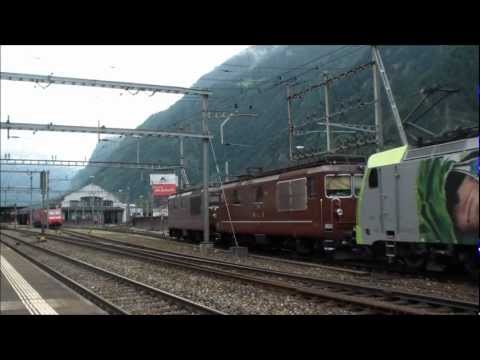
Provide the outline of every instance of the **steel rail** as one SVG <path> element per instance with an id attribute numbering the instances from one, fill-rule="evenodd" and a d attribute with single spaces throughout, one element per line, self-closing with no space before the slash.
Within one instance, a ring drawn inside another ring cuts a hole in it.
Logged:
<path id="1" fill-rule="evenodd" d="M 72 234 L 72 235 L 82 237 L 88 240 L 88 237 L 97 239 L 105 241 L 109 241 L 116 244 L 122 244 L 127 246 L 149 251 L 169 254 L 176 255 L 180 255 L 177 253 L 172 251 L 164 250 L 157 249 L 152 247 L 135 244 L 125 241 L 98 236 L 96 235 L 79 233 L 75 231 L 62 229 L 61 233 Z M 267 260 L 282 260 L 287 263 L 293 263 L 299 265 L 319 268 L 337 271 L 346 272 L 351 274 L 363 276 L 365 275 L 369 275 L 369 272 L 353 270 L 330 266 L 326 266 L 318 264 L 308 263 L 304 263 L 296 261 L 290 261 L 285 259 L 269 258 Z M 184 256 L 202 261 L 207 260 L 203 257 L 192 255 L 181 255 Z M 249 256 L 260 258 L 268 258 L 257 255 L 251 255 Z M 223 264 L 231 265 L 231 263 L 222 261 Z M 142 234 L 131 233 L 136 235 L 140 235 Z M 228 253 L 228 251 L 222 250 L 223 252 Z"/>
<path id="2" fill-rule="evenodd" d="M 109 314 L 112 315 L 128 315 L 128 313 L 101 296 L 96 294 L 89 289 L 72 279 L 61 273 L 49 266 L 40 262 L 34 258 L 24 253 L 4 240 L 0 239 L 1 243 L 10 248 L 18 254 L 26 259 L 64 284 L 71 288 L 85 298 L 91 301 Z M 4 236 L 12 238 L 12 237 L 6 234 L 3 234 Z"/>
<path id="3" fill-rule="evenodd" d="M 83 267 L 95 272 L 135 287 L 139 288 L 155 295 L 169 298 L 169 299 L 182 304 L 182 306 L 200 310 L 207 313 L 221 315 L 225 315 L 225 313 L 200 304 L 179 296 L 126 277 L 83 261 L 60 253 L 55 251 L 43 248 L 32 244 L 19 238 L 8 234 L 2 233 L 2 234 L 12 239 L 37 250 L 57 257 Z M 32 232 L 24 231 L 17 231 L 23 233 L 28 233 L 32 234 Z M 16 231 L 18 230 L 10 230 L 12 231 Z"/>
<path id="4" fill-rule="evenodd" d="M 389 313 L 423 315 L 431 315 L 446 314 L 445 311 L 429 308 L 433 307 L 439 307 L 444 310 L 454 310 L 454 313 L 471 314 L 479 312 L 477 304 L 433 297 L 394 290 L 361 285 L 340 281 L 327 280 L 259 268 L 227 263 L 232 271 L 216 269 L 210 266 L 225 266 L 224 262 L 204 259 L 203 263 L 209 265 L 200 265 L 191 263 L 199 261 L 191 257 L 179 255 L 157 254 L 149 253 L 124 246 L 101 244 L 84 240 L 76 240 L 56 239 L 50 236 L 52 239 L 77 245 L 127 256 L 139 258 L 150 261 L 163 263 L 221 276 L 227 278 L 232 278 L 269 286 L 279 289 L 290 291 L 304 295 L 320 297 L 376 309 Z M 260 273 L 266 275 L 284 277 L 311 283 L 306 286 L 294 285 L 285 281 L 268 279 L 237 273 L 241 270 Z M 319 285 L 327 289 L 315 289 L 310 286 Z M 426 304 L 429 309 L 424 308 Z"/>

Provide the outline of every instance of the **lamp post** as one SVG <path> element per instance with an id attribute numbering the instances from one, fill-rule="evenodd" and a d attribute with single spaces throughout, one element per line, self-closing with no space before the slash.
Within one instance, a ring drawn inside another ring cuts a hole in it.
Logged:
<path id="1" fill-rule="evenodd" d="M 124 197 L 124 201 L 126 198 L 126 223 L 128 224 L 130 216 L 129 215 L 130 209 L 129 202 L 130 200 L 129 195 L 130 187 L 127 187 L 127 193 Z M 123 189 L 118 189 L 118 192 L 121 193 L 123 192 Z"/>
<path id="2" fill-rule="evenodd" d="M 142 213 L 145 218 L 145 206 L 144 206 L 145 204 L 143 200 L 143 195 L 139 195 L 139 202 L 142 209 Z"/>
<path id="3" fill-rule="evenodd" d="M 255 117 L 258 115 L 253 113 L 241 114 L 237 112 L 232 113 L 228 114 L 224 121 L 220 124 L 220 135 L 221 143 L 222 145 L 231 146 L 229 145 L 238 146 L 251 147 L 251 145 L 236 144 L 226 143 L 224 140 L 224 131 L 223 129 L 227 122 L 233 117 L 243 116 L 248 117 Z M 227 159 L 225 161 L 225 181 L 229 181 L 229 163 Z"/>
<path id="4" fill-rule="evenodd" d="M 123 191 L 123 189 L 119 189 L 116 191 L 120 194 L 119 195 L 120 200 L 122 200 L 120 196 L 120 195 Z"/>
<path id="5" fill-rule="evenodd" d="M 131 136 L 134 138 L 136 138 L 136 161 L 138 165 L 140 162 L 140 142 L 141 136 L 135 135 Z M 141 170 L 140 177 L 140 181 L 143 181 L 143 170 Z"/>
<path id="6" fill-rule="evenodd" d="M 94 208 L 95 204 L 95 191 L 92 190 L 91 192 L 92 196 L 92 223 L 95 224 L 95 217 L 94 212 L 95 212 Z M 96 177 L 92 175 L 88 177 L 91 179 L 91 185 L 93 185 L 93 179 Z"/>

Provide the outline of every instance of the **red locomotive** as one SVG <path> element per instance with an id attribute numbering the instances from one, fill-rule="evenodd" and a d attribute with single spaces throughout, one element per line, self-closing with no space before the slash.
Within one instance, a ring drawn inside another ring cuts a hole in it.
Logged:
<path id="1" fill-rule="evenodd" d="M 240 180 L 229 182 L 224 185 L 225 200 L 220 190 L 214 191 L 209 207 L 212 233 L 222 241 L 231 242 L 233 230 L 239 243 L 245 245 L 261 245 L 271 247 L 289 247 L 305 253 L 316 249 L 328 251 L 354 242 L 353 231 L 355 224 L 356 203 L 363 175 L 363 159 L 358 158 L 349 160 L 338 158 L 332 158 L 321 162 L 266 172 Z M 202 233 L 201 198 L 200 189 L 174 195 L 169 198 L 169 221 L 170 235 L 178 237 L 191 235 L 200 241 Z M 227 211 L 226 203 L 228 204 L 230 218 Z M 221 200 L 216 194 L 220 192 Z"/>
<path id="2" fill-rule="evenodd" d="M 62 212 L 60 208 L 54 209 L 48 209 L 48 226 L 51 228 L 60 227 L 63 223 L 63 219 Z M 46 224 L 45 218 L 46 216 L 46 210 L 42 209 L 33 209 L 33 219 L 32 219 L 34 227 L 41 227 L 42 222 Z"/>

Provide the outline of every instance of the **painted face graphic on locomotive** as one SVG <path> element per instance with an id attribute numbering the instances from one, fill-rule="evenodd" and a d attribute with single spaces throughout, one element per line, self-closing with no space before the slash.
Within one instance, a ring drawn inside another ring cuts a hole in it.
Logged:
<path id="1" fill-rule="evenodd" d="M 458 156 L 431 159 L 423 161 L 420 166 L 417 182 L 417 196 L 420 212 L 420 235 L 427 241 L 435 239 L 442 239 L 442 242 L 465 243 L 471 243 L 478 238 L 479 224 L 479 184 L 477 168 L 478 158 L 478 151 Z"/>

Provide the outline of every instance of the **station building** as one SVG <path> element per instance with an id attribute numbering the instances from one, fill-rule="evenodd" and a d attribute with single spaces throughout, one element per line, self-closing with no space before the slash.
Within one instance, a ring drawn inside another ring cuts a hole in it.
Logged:
<path id="1" fill-rule="evenodd" d="M 62 212 L 65 223 L 80 224 L 117 224 L 126 222 L 126 214 L 127 204 L 122 202 L 113 194 L 94 184 L 90 184 L 78 190 L 69 193 L 62 198 L 61 203 Z"/>

